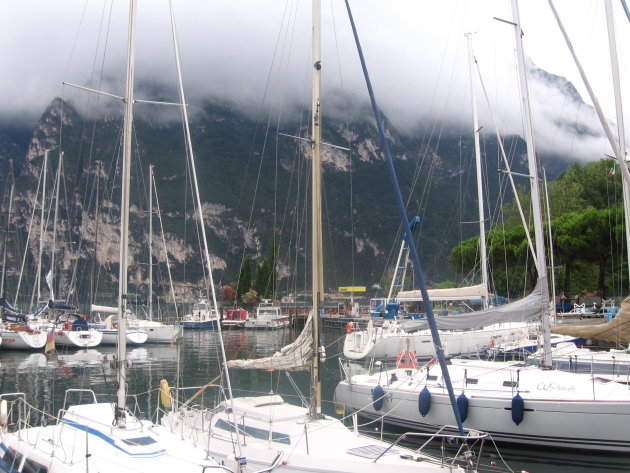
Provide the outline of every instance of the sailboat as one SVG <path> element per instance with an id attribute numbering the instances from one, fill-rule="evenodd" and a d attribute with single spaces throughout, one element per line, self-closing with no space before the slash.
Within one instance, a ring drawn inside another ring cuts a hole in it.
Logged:
<path id="1" fill-rule="evenodd" d="M 252 360 L 233 360 L 227 363 L 230 368 L 287 369 L 310 369 L 311 379 L 310 402 L 303 398 L 303 406 L 296 406 L 285 401 L 280 395 L 273 393 L 261 396 L 233 397 L 226 395 L 226 400 L 211 409 L 191 404 L 192 398 L 165 415 L 161 423 L 196 445 L 202 446 L 210 456 L 231 469 L 292 472 L 371 472 L 394 471 L 398 473 L 420 471 L 427 472 L 460 471 L 464 468 L 476 469 L 471 463 L 463 467 L 455 460 L 445 461 L 424 453 L 422 449 L 410 450 L 399 445 L 402 436 L 393 444 L 359 434 L 357 424 L 353 432 L 340 421 L 322 413 L 320 370 L 324 355 L 319 339 L 320 312 L 323 296 L 320 145 L 321 141 L 320 76 L 321 67 L 319 34 L 320 24 L 320 0 L 313 0 L 312 78 L 313 83 L 311 116 L 312 186 L 312 306 L 303 331 L 294 342 L 270 357 Z M 485 439 L 485 434 L 474 432 L 455 437 L 473 442 Z M 406 438 L 423 437 L 423 434 L 407 434 Z M 444 438 L 439 432 L 425 437 Z"/>
<path id="2" fill-rule="evenodd" d="M 474 61 L 471 36 L 467 34 L 471 93 L 472 117 L 475 156 L 479 226 L 479 247 L 481 275 L 481 284 L 457 288 L 429 289 L 427 293 L 432 304 L 459 304 L 465 311 L 443 310 L 436 322 L 441 332 L 443 347 L 448 355 L 479 355 L 490 350 L 495 351 L 500 347 L 505 347 L 505 351 L 518 350 L 522 352 L 531 352 L 537 350 L 539 325 L 533 322 L 540 320 L 543 315 L 543 293 L 538 287 L 523 299 L 500 305 L 490 304 L 489 284 L 485 229 L 485 215 L 482 182 L 482 171 L 474 71 Z M 353 325 L 349 325 L 344 341 L 343 355 L 350 360 L 373 359 L 377 360 L 394 359 L 404 351 L 410 351 L 418 358 L 432 358 L 435 354 L 432 336 L 424 315 L 417 309 L 413 310 L 409 307 L 419 307 L 424 300 L 420 290 L 403 290 L 409 259 L 409 239 L 414 237 L 404 233 L 387 299 L 371 299 L 371 319 L 365 330 L 355 330 Z M 480 301 L 481 309 L 473 311 L 467 309 L 467 301 Z M 421 218 L 415 216 L 409 224 L 412 231 Z M 574 338 L 558 337 L 559 341 L 568 341 Z M 378 324 L 381 315 L 388 318 Z"/>
<path id="3" fill-rule="evenodd" d="M 630 440 L 627 435 L 627 426 L 630 419 L 630 392 L 626 386 L 592 374 L 569 373 L 552 369 L 549 317 L 542 317 L 544 339 L 543 354 L 540 368 L 536 363 L 498 362 L 452 359 L 448 369 L 454 385 L 461 391 L 458 401 L 462 421 L 466 426 L 490 432 L 495 440 L 525 444 L 591 450 L 630 452 Z M 452 421 L 452 414 L 447 407 L 443 381 L 445 373 L 442 367 L 429 363 L 422 365 L 400 367 L 381 365 L 379 373 L 354 374 L 348 367 L 345 378 L 335 390 L 335 400 L 342 407 L 352 410 L 362 409 L 362 415 L 379 418 L 388 423 L 399 426 L 427 428 L 436 424 L 446 424 Z M 544 292 L 543 300 L 548 300 L 546 265 L 535 152 L 527 83 L 525 72 L 517 1 L 512 0 L 520 86 L 523 97 L 524 119 L 531 187 L 532 207 L 536 245 L 536 263 L 539 276 L 537 286 Z M 383 403 L 376 405 L 373 401 L 373 392 L 378 387 L 385 394 Z M 542 308 L 545 312 L 550 308 L 546 305 Z"/>
<path id="4" fill-rule="evenodd" d="M 116 360 L 117 374 L 117 398 L 115 403 L 98 402 L 96 394 L 89 389 L 67 391 L 63 407 L 57 416 L 51 415 L 46 420 L 48 425 L 32 426 L 31 421 L 43 419 L 42 413 L 29 404 L 22 393 L 4 393 L 0 395 L 0 469 L 9 472 L 25 472 L 29 471 L 57 473 L 94 471 L 115 473 L 126 472 L 200 472 L 215 468 L 222 469 L 216 462 L 203 456 L 200 451 L 165 428 L 134 416 L 126 407 L 126 369 L 128 361 L 124 336 L 126 321 L 128 258 L 128 226 L 133 107 L 134 50 L 136 1 L 131 0 L 129 10 L 129 41 L 128 45 L 123 144 L 120 265 L 118 294 L 119 322 L 120 326 Z M 69 401 L 77 398 L 82 404 L 70 405 Z"/>
<path id="5" fill-rule="evenodd" d="M 8 301 L 6 297 L 6 264 L 7 242 L 8 231 L 11 217 L 15 184 L 13 174 L 13 169 L 11 164 L 9 196 L 7 214 L 7 221 L 4 236 L 2 272 L 0 283 L 0 312 L 1 316 L 0 325 L 0 337 L 4 342 L 4 349 L 33 350 L 39 350 L 43 349 L 46 343 L 47 336 L 46 332 L 36 327 L 30 327 L 27 314 L 23 314 Z"/>

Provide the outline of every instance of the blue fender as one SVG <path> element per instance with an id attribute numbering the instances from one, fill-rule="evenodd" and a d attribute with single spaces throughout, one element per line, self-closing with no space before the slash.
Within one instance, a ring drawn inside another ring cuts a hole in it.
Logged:
<path id="1" fill-rule="evenodd" d="M 462 393 L 457 399 L 456 401 L 458 409 L 460 414 L 460 418 L 462 423 L 467 419 L 468 413 L 468 399 L 464 393 Z"/>
<path id="2" fill-rule="evenodd" d="M 428 414 L 431 404 L 431 394 L 426 385 L 423 390 L 419 394 L 418 402 L 418 406 L 420 414 L 424 417 Z"/>
<path id="3" fill-rule="evenodd" d="M 373 389 L 372 396 L 373 402 L 373 406 L 374 410 L 379 411 L 382 409 L 384 401 L 385 392 L 383 388 L 379 385 L 378 385 Z"/>
<path id="4" fill-rule="evenodd" d="M 512 419 L 516 425 L 519 425 L 522 421 L 524 417 L 524 401 L 520 394 L 516 394 L 512 399 L 511 413 Z"/>

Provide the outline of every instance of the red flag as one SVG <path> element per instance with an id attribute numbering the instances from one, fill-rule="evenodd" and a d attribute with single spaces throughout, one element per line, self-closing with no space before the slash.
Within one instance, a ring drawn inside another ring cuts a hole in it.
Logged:
<path id="1" fill-rule="evenodd" d="M 54 352 L 55 352 L 55 347 L 54 330 L 51 330 L 48 334 L 46 343 L 45 348 L 45 354 L 50 354 Z"/>

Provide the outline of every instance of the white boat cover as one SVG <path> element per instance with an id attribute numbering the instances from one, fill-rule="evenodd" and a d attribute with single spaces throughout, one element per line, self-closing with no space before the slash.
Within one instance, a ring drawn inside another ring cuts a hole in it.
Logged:
<path id="1" fill-rule="evenodd" d="M 118 312 L 118 308 L 116 307 L 98 305 L 92 304 L 91 309 L 92 312 L 106 313 L 111 314 L 117 314 Z"/>
<path id="2" fill-rule="evenodd" d="M 443 301 L 462 300 L 475 299 L 489 296 L 488 290 L 485 284 L 478 284 L 480 285 L 469 286 L 458 288 L 434 289 L 428 289 L 427 291 L 431 301 Z M 399 301 L 422 301 L 422 295 L 420 290 L 413 290 L 409 291 L 400 291 L 395 298 Z"/>
<path id="3" fill-rule="evenodd" d="M 533 291 L 526 297 L 514 302 L 479 311 L 451 316 L 441 316 L 435 317 L 438 329 L 447 330 L 459 330 L 479 328 L 484 327 L 498 323 L 521 322 L 539 319 L 544 315 L 548 314 L 549 306 L 549 299 L 546 284 L 541 284 L 540 279 Z M 406 321 L 400 325 L 405 332 L 413 332 L 428 329 L 428 323 L 426 319 Z"/>
<path id="4" fill-rule="evenodd" d="M 619 311 L 612 320 L 604 324 L 590 325 L 554 325 L 551 330 L 553 333 L 566 335 L 590 339 L 595 339 L 609 341 L 617 343 L 630 343 L 630 296 L 622 302 Z"/>
<path id="5" fill-rule="evenodd" d="M 312 359 L 312 313 L 309 314 L 302 331 L 295 341 L 270 356 L 256 359 L 241 359 L 231 360 L 227 362 L 228 368 L 263 369 L 292 370 L 297 370 L 306 369 L 310 367 Z"/>

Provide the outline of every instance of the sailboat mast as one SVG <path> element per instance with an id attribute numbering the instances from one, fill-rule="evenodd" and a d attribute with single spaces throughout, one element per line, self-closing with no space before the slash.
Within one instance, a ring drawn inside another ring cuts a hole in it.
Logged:
<path id="1" fill-rule="evenodd" d="M 6 224 L 5 231 L 3 248 L 2 271 L 2 275 L 0 279 L 0 298 L 5 300 L 5 292 L 6 270 L 6 261 L 7 245 L 10 222 L 12 210 L 13 199 L 15 183 L 14 182 L 13 167 L 12 160 L 9 160 L 9 166 L 10 170 L 9 173 L 9 177 L 11 181 L 11 185 L 9 193 L 8 211 L 6 219 Z"/>
<path id="2" fill-rule="evenodd" d="M 628 159 L 626 152 L 625 131 L 620 84 L 619 66 L 617 53 L 616 38 L 612 6 L 610 0 L 604 0 L 607 24 L 612 73 L 616 112 L 619 147 L 619 149 L 624 162 L 619 165 L 627 167 Z M 627 261 L 630 262 L 630 186 L 626 180 L 622 179 L 625 225 L 627 257 Z M 630 264 L 628 264 L 628 270 L 630 273 Z"/>
<path id="3" fill-rule="evenodd" d="M 153 258 L 152 249 L 153 227 L 153 170 L 154 166 L 150 164 L 149 169 L 149 248 L 148 287 L 148 316 L 149 320 L 153 320 L 152 291 L 153 293 Z"/>
<path id="4" fill-rule="evenodd" d="M 321 391 L 319 349 L 320 351 L 320 306 L 324 296 L 323 285 L 323 273 L 321 205 L 321 157 L 320 153 L 321 137 L 320 95 L 321 85 L 321 0 L 312 0 L 312 105 L 311 109 L 312 141 L 312 276 L 312 316 L 313 344 L 313 366 L 311 372 L 311 400 L 310 413 L 313 418 L 321 415 Z"/>
<path id="5" fill-rule="evenodd" d="M 128 241 L 131 157 L 133 120 L 133 108 L 134 98 L 133 94 L 134 80 L 136 0 L 130 0 L 127 65 L 123 141 L 121 212 L 120 255 L 118 311 L 117 368 L 117 401 L 115 417 L 117 426 L 123 428 L 125 424 L 126 384 L 126 346 L 125 339 L 127 322 L 126 317 L 127 302 L 128 262 Z"/>
<path id="6" fill-rule="evenodd" d="M 538 170 L 533 133 L 533 118 L 531 109 L 524 52 L 523 53 L 522 37 L 523 33 L 521 27 L 517 0 L 512 0 L 512 7 L 517 54 L 517 58 L 522 105 L 524 133 L 526 142 L 531 190 L 531 199 L 535 238 L 536 254 L 536 264 L 539 277 L 538 282 L 541 286 L 544 294 L 548 294 L 546 257 L 545 252 Z M 543 341 L 544 355 L 543 362 L 544 366 L 550 367 L 552 362 L 551 357 L 550 332 L 550 323 L 548 315 L 548 297 L 543 297 L 543 303 L 547 304 L 542 313 Z"/>
<path id="7" fill-rule="evenodd" d="M 56 244 L 57 224 L 58 220 L 59 198 L 60 185 L 62 165 L 63 165 L 63 152 L 61 152 L 59 158 L 57 173 L 55 183 L 55 206 L 53 222 L 53 233 L 51 253 L 50 274 L 50 299 L 54 301 L 54 284 L 55 262 Z"/>
<path id="8" fill-rule="evenodd" d="M 100 203 L 100 185 L 101 161 L 96 161 L 96 188 L 95 211 L 95 234 L 94 249 L 92 259 L 90 290 L 91 297 L 90 306 L 90 311 L 95 302 L 96 278 L 96 268 L 98 244 L 99 213 Z"/>
<path id="9" fill-rule="evenodd" d="M 482 180 L 482 172 L 477 107 L 476 93 L 474 71 L 474 66 L 475 60 L 472 45 L 472 34 L 466 34 L 468 41 L 469 70 L 470 78 L 471 102 L 473 125 L 474 145 L 475 153 L 476 171 L 478 202 L 479 228 L 479 247 L 481 258 L 481 269 L 482 283 L 487 291 L 489 290 L 488 271 L 485 228 L 485 219 L 484 202 Z M 482 298 L 482 305 L 484 309 L 488 309 L 488 292 Z"/>
<path id="10" fill-rule="evenodd" d="M 43 239 L 44 231 L 45 209 L 46 181 L 47 167 L 49 150 L 47 149 L 44 156 L 44 161 L 42 175 L 42 192 L 40 226 L 39 253 L 37 271 L 37 304 L 39 304 L 41 297 L 41 269 L 43 253 Z"/>

